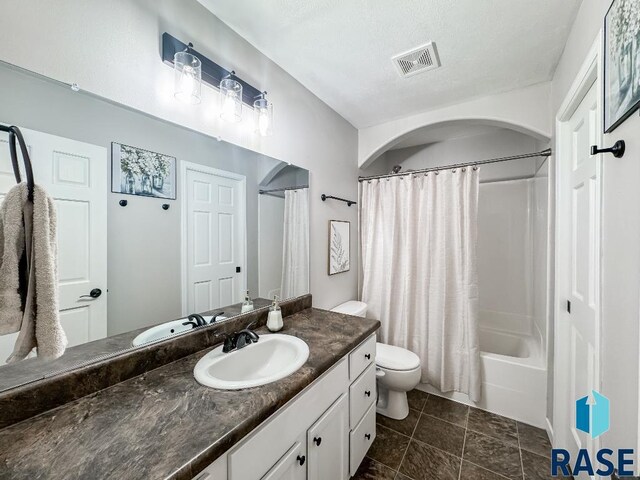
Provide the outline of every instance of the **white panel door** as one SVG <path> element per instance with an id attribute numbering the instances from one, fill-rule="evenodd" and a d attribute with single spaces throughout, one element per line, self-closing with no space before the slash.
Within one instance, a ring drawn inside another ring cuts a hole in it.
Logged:
<path id="1" fill-rule="evenodd" d="M 233 304 L 241 301 L 245 284 L 245 257 L 246 253 L 245 236 L 245 184 L 244 177 L 234 174 L 192 164 L 186 164 L 182 171 L 185 176 L 186 218 L 186 234 L 184 250 L 186 250 L 186 313 L 202 312 Z"/>
<path id="2" fill-rule="evenodd" d="M 106 337 L 107 331 L 107 176 L 107 149 L 105 148 L 27 129 L 21 129 L 29 149 L 33 167 L 35 182 L 45 188 L 56 204 L 58 221 L 58 270 L 60 314 L 61 323 L 71 346 Z M 3 133 L 0 137 L 0 198 L 15 184 L 9 154 L 8 135 Z M 12 350 L 16 334 L 0 337 L 0 363 L 4 362 Z M 96 298 L 88 297 L 89 291 L 98 288 L 103 293 Z"/>
<path id="3" fill-rule="evenodd" d="M 308 431 L 307 440 L 309 465 L 308 466 L 308 480 L 322 480 L 327 479 L 344 480 L 349 478 L 349 399 L 348 394 L 343 394 L 322 416 Z"/>
<path id="4" fill-rule="evenodd" d="M 558 257 L 558 300 L 560 304 L 557 311 L 558 344 L 556 350 L 556 369 L 560 411 L 556 415 L 557 446 L 568 449 L 574 459 L 579 449 L 584 448 L 593 454 L 597 445 L 590 435 L 576 429 L 575 420 L 575 401 L 599 389 L 599 335 L 600 231 L 600 185 L 601 177 L 599 157 L 590 155 L 590 145 L 600 145 L 600 109 L 595 83 L 584 97 L 571 117 L 563 126 L 561 137 L 561 154 L 558 160 L 559 213 L 557 223 L 559 231 Z"/>

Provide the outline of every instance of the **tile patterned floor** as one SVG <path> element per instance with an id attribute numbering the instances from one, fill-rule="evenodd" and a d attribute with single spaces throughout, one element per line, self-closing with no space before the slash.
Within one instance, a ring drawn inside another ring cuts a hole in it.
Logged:
<path id="1" fill-rule="evenodd" d="M 410 413 L 406 419 L 397 421 L 378 415 L 377 420 L 377 437 L 354 478 L 358 480 L 424 480 L 428 479 L 459 480 L 550 480 L 550 452 L 551 446 L 545 431 L 519 422 L 419 391 L 414 390 L 408 394 Z"/>

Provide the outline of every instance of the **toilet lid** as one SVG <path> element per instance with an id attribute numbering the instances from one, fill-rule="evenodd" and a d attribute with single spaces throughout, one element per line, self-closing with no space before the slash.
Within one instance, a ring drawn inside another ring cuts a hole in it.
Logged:
<path id="1" fill-rule="evenodd" d="M 380 343 L 376 343 L 376 364 L 380 367 L 387 368 L 393 370 L 411 370 L 420 366 L 420 359 L 416 354 L 406 349 L 399 347 Z"/>

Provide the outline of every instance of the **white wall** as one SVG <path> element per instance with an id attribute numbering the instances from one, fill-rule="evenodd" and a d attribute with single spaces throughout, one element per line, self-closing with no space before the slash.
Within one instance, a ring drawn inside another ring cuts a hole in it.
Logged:
<path id="1" fill-rule="evenodd" d="M 539 151 L 538 142 L 535 138 L 512 130 L 502 129 L 497 129 L 493 133 L 457 138 L 431 144 L 386 151 L 384 158 L 387 173 L 395 165 L 401 165 L 403 170 L 436 167 L 533 152 Z M 536 158 L 481 165 L 480 181 L 488 181 L 533 176 L 536 170 Z M 375 161 L 372 167 L 382 160 Z"/>
<path id="2" fill-rule="evenodd" d="M 282 270 L 283 238 L 284 228 L 274 228 L 274 225 L 284 225 L 284 210 L 285 200 L 279 197 L 265 194 L 259 196 L 258 204 L 259 240 L 258 246 L 259 262 L 259 282 L 258 295 L 263 298 L 273 298 L 273 294 L 280 296 Z"/>
<path id="3" fill-rule="evenodd" d="M 536 136 L 542 141 L 551 137 L 553 123 L 549 119 L 551 88 L 550 82 L 532 86 L 496 95 L 487 96 L 429 111 L 359 130 L 358 157 L 358 165 L 364 169 L 382 153 L 409 136 L 417 129 L 434 125 L 442 125 L 451 122 L 464 122 L 515 128 L 522 132 Z"/>
<path id="4" fill-rule="evenodd" d="M 326 273 L 329 219 L 357 221 L 357 210 L 335 202 L 320 202 L 321 192 L 355 199 L 357 192 L 357 132 L 351 125 L 291 77 L 194 0 L 83 0 L 25 0 L 11 3 L 11 15 L 0 15 L 0 28 L 3 40 L 0 44 L 0 59 L 7 62 L 67 83 L 77 82 L 84 90 L 211 136 L 221 136 L 227 141 L 311 170 L 311 289 L 316 307 L 329 307 L 356 296 L 357 270 L 330 277 Z M 164 30 L 186 42 L 192 41 L 198 50 L 225 67 L 235 69 L 239 76 L 261 89 L 267 89 L 275 110 L 275 135 L 264 139 L 254 134 L 249 120 L 237 125 L 223 124 L 217 112 L 217 92 L 203 85 L 203 104 L 194 107 L 180 104 L 172 98 L 173 70 L 160 60 L 160 39 Z M 357 236 L 352 237 L 352 252 L 356 252 Z M 83 119 L 98 123 L 100 119 Z M 357 262 L 356 254 L 352 254 L 352 261 Z"/>
<path id="5" fill-rule="evenodd" d="M 548 351 L 547 346 L 548 294 L 548 261 L 549 257 L 548 238 L 550 232 L 548 211 L 549 207 L 549 177 L 548 173 L 549 161 L 542 164 L 531 181 L 530 200 L 530 210 L 532 230 L 532 278 L 533 282 L 532 291 L 532 314 L 534 323 L 542 337 L 544 351 Z"/>
<path id="6" fill-rule="evenodd" d="M 478 215 L 478 243 L 477 248 L 480 321 L 482 326 L 528 335 L 533 334 L 532 314 L 533 284 L 533 274 L 531 260 L 532 246 L 530 206 L 531 190 L 531 180 L 513 180 L 480 184 Z"/>
<path id="7" fill-rule="evenodd" d="M 609 448 L 639 448 L 639 420 L 640 308 L 640 147 L 638 140 L 640 117 L 637 112 L 611 134 L 604 136 L 604 146 L 610 146 L 618 139 L 626 139 L 627 151 L 623 158 L 617 160 L 608 154 L 603 160 L 602 237 L 602 287 L 601 376 L 602 384 L 601 393 L 609 397 L 611 402 L 611 429 L 601 437 L 601 446 Z M 576 75 L 603 24 L 606 12 L 611 4 L 610 0 L 585 0 L 582 4 L 552 83 L 552 109 L 554 118 Z M 557 303 L 566 299 L 558 298 Z"/>

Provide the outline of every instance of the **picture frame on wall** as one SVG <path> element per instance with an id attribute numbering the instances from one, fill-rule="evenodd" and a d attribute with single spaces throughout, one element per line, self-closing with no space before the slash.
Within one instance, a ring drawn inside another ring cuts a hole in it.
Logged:
<path id="1" fill-rule="evenodd" d="M 123 144 L 112 142 L 112 186 L 111 191 L 115 193 L 150 197 L 176 200 L 176 158 L 171 156 Z"/>
<path id="2" fill-rule="evenodd" d="M 350 270 L 350 221 L 329 220 L 329 251 L 328 274 L 333 275 L 346 272 Z"/>
<path id="3" fill-rule="evenodd" d="M 606 134 L 613 131 L 631 115 L 640 108 L 640 0 L 614 0 L 605 16 L 604 37 L 604 130 Z"/>

